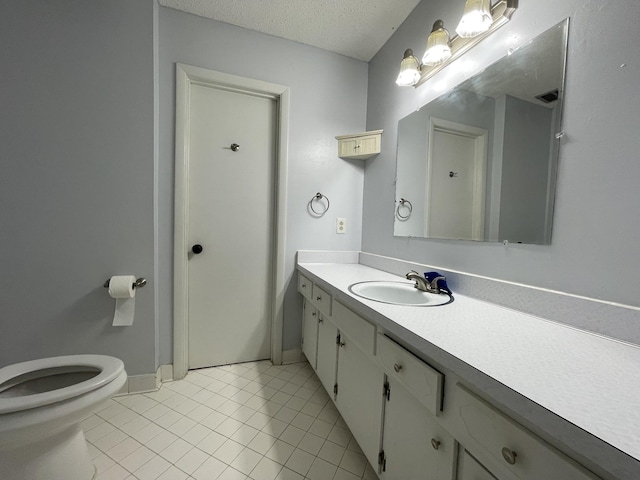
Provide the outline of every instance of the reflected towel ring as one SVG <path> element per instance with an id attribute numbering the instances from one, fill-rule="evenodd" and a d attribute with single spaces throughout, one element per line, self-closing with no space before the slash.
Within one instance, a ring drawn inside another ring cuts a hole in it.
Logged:
<path id="1" fill-rule="evenodd" d="M 323 216 L 330 208 L 330 202 L 328 198 L 319 192 L 312 197 L 308 204 L 308 206 L 313 213 L 315 215 L 319 217 Z M 326 199 L 326 205 L 323 210 L 319 211 L 315 209 L 313 205 L 314 201 L 320 202 L 322 199 Z"/>
<path id="2" fill-rule="evenodd" d="M 411 202 L 403 198 L 402 197 L 398 203 L 396 210 L 396 215 L 399 220 L 403 220 L 403 221 L 407 219 L 411 216 L 412 210 L 412 206 Z M 408 213 L 406 215 L 402 215 L 400 212 L 400 207 L 404 207 L 408 209 Z"/>

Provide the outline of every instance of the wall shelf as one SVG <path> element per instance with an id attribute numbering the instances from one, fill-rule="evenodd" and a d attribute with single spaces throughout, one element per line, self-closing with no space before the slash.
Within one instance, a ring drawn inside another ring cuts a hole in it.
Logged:
<path id="1" fill-rule="evenodd" d="M 383 130 L 376 130 L 365 132 L 338 136 L 334 137 L 338 140 L 338 157 L 348 159 L 368 159 L 380 153 L 381 149 L 381 137 Z"/>

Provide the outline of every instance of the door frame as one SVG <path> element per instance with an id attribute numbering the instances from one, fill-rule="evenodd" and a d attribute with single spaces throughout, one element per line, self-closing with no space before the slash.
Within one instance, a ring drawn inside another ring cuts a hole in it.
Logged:
<path id="1" fill-rule="evenodd" d="M 431 209 L 433 205 L 431 182 L 433 177 L 432 172 L 434 157 L 433 143 L 436 131 L 455 134 L 465 136 L 474 140 L 474 164 L 472 223 L 472 240 L 483 240 L 484 236 L 487 156 L 488 130 L 430 116 L 430 122 L 428 136 L 427 169 L 427 193 L 425 197 L 425 237 L 429 237 L 431 226 Z"/>
<path id="2" fill-rule="evenodd" d="M 288 144 L 290 91 L 289 87 L 237 76 L 192 66 L 176 63 L 175 157 L 174 240 L 174 308 L 173 373 L 174 379 L 184 378 L 188 370 L 188 259 L 186 253 L 188 249 L 189 167 L 190 100 L 192 85 L 207 86 L 236 92 L 263 96 L 274 99 L 277 105 L 275 167 L 274 230 L 272 299 L 271 318 L 271 361 L 277 365 L 282 364 L 282 343 L 285 279 L 285 250 Z"/>

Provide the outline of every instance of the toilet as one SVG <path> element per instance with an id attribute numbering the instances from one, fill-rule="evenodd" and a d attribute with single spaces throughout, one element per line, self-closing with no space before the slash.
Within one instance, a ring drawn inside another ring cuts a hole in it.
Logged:
<path id="1" fill-rule="evenodd" d="M 101 355 L 69 355 L 35 360 L 11 365 L 0 368 L 0 480 L 92 480 L 96 474 L 80 422 L 88 417 L 97 406 L 119 392 L 128 378 L 122 361 L 113 357 Z"/>

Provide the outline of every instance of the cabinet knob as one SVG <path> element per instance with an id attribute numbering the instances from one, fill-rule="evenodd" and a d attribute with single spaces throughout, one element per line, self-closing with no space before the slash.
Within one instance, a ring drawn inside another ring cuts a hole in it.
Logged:
<path id="1" fill-rule="evenodd" d="M 396 364 L 398 363 L 394 364 L 394 368 L 393 366 L 395 372 L 398 373 L 402 370 L 403 366 L 400 364 Z"/>
<path id="2" fill-rule="evenodd" d="M 319 318 L 318 321 L 319 324 L 321 324 L 325 321 L 324 320 L 323 318 Z"/>
<path id="3" fill-rule="evenodd" d="M 340 347 L 344 347 L 345 346 L 345 342 L 342 342 L 342 340 L 339 344 Z"/>
<path id="4" fill-rule="evenodd" d="M 315 317 L 316 316 L 316 312 L 314 312 L 316 311 L 312 312 L 312 316 Z"/>
<path id="5" fill-rule="evenodd" d="M 503 447 L 501 451 L 502 455 L 504 459 L 508 464 L 513 465 L 516 463 L 517 452 L 513 451 L 506 447 Z"/>
<path id="6" fill-rule="evenodd" d="M 197 255 L 201 253 L 202 253 L 203 249 L 202 245 L 198 244 L 194 244 L 191 249 L 193 253 Z"/>
<path id="7" fill-rule="evenodd" d="M 322 299 L 322 297 L 321 296 L 317 296 L 317 301 L 321 301 Z"/>
<path id="8" fill-rule="evenodd" d="M 441 442 L 437 440 L 434 438 L 431 439 L 431 444 L 434 450 L 438 450 L 441 443 Z"/>
<path id="9" fill-rule="evenodd" d="M 306 289 L 306 284 L 302 284 L 301 287 L 301 288 Z"/>

